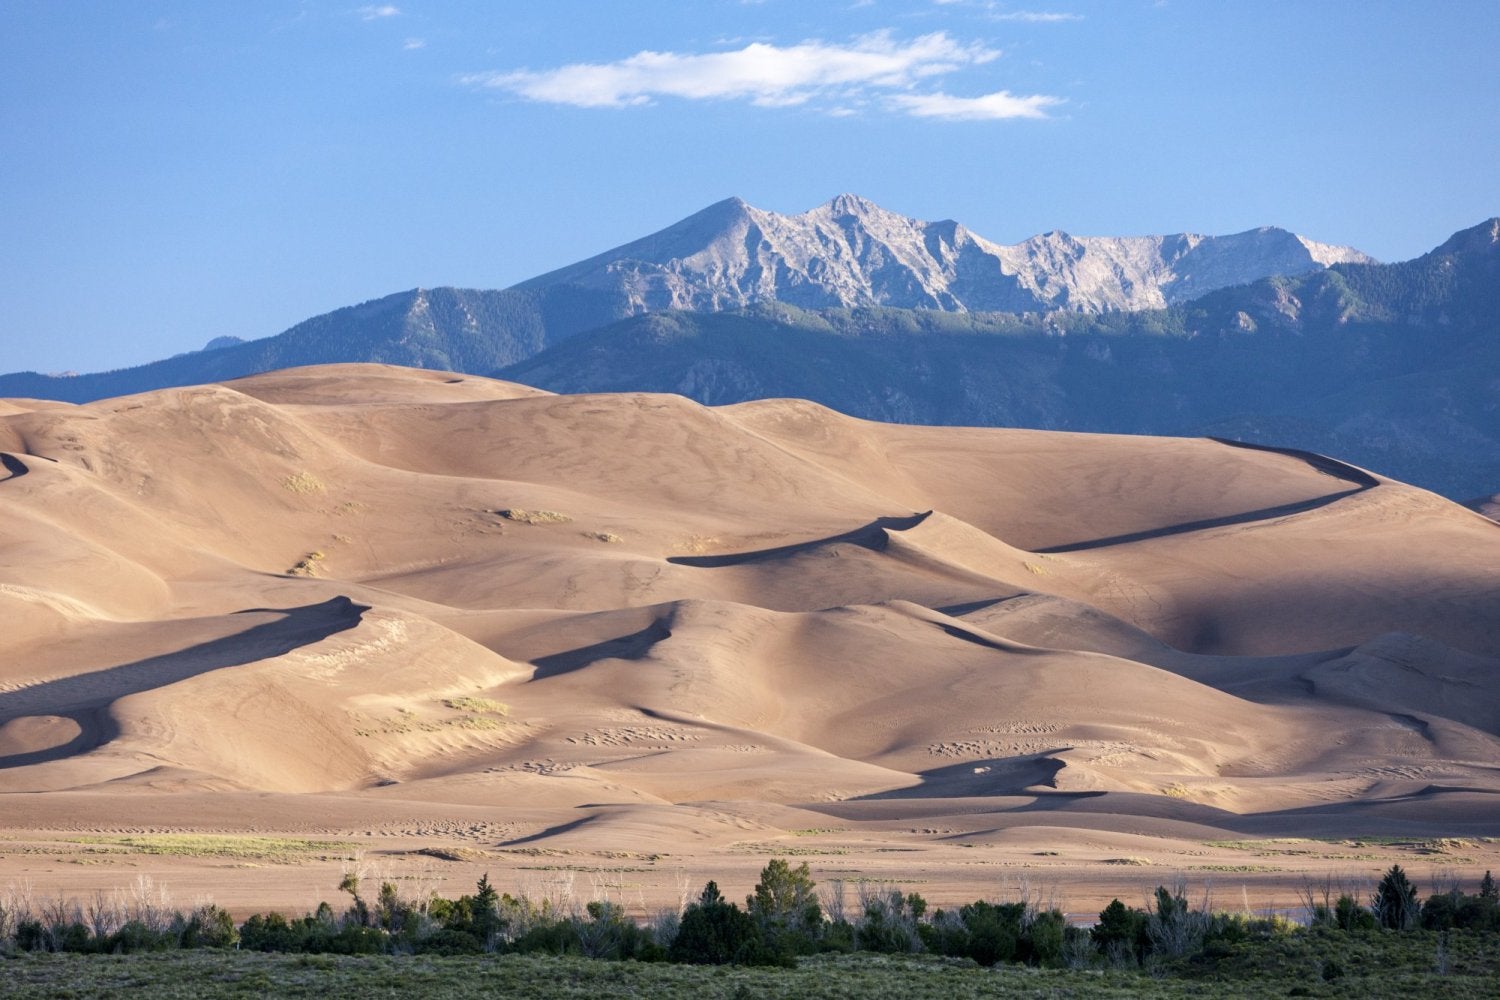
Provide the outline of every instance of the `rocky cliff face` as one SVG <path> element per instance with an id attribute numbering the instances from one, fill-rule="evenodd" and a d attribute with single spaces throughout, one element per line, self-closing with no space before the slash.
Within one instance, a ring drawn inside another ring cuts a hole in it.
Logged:
<path id="1" fill-rule="evenodd" d="M 736 198 L 723 201 L 655 234 L 527 282 L 517 288 L 576 286 L 622 297 L 631 314 L 667 310 L 717 311 L 771 299 L 806 308 L 877 306 L 964 311 L 1032 312 L 1060 309 L 1087 313 L 1158 308 L 1271 275 L 1299 275 L 1338 262 L 1371 262 L 1358 250 L 1318 243 L 1281 229 L 1265 228 L 1228 236 L 1077 237 L 1054 231 L 1011 246 L 992 243 L 953 221 L 925 222 L 892 212 L 848 193 L 804 213 L 788 216 L 758 209 Z"/>

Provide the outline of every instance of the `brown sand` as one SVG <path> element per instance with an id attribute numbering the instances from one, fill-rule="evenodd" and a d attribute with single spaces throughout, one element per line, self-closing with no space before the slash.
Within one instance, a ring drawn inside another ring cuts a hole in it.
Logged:
<path id="1" fill-rule="evenodd" d="M 87 894 L 149 875 L 185 902 L 206 893 L 237 910 L 307 907 L 333 894 L 346 857 L 413 890 L 466 891 L 481 871 L 509 890 L 611 895 L 633 906 L 673 905 L 711 876 L 742 892 L 770 856 L 805 858 L 819 880 L 899 880 L 940 902 L 1041 891 L 1081 914 L 1181 875 L 1225 905 L 1291 905 L 1307 877 L 1363 884 L 1394 860 L 1435 879 L 1500 865 L 1500 525 L 1425 492 L 1317 456 L 1198 440 L 877 425 L 785 399 L 712 409 L 670 395 L 557 396 L 475 377 L 366 365 L 318 367 L 74 406 L 0 401 L 0 883 L 28 881 L 37 892 Z M 273 836 L 338 843 L 301 852 L 229 855 L 123 838 L 180 833 Z"/>

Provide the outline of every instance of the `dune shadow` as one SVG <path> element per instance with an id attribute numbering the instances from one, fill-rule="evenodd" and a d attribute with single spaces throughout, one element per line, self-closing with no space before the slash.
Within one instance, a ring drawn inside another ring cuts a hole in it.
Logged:
<path id="1" fill-rule="evenodd" d="M 117 738 L 119 730 L 108 709 L 117 699 L 165 687 L 207 673 L 279 656 L 357 626 L 368 607 L 340 595 L 320 603 L 286 609 L 249 609 L 237 613 L 274 612 L 283 617 L 235 634 L 173 652 L 92 672 L 43 682 L 6 694 L 0 700 L 0 724 L 19 718 L 48 715 L 73 719 L 81 729 L 80 735 L 63 745 L 0 757 L 0 770 L 65 758 L 94 748 Z"/>
<path id="2" fill-rule="evenodd" d="M 575 830 L 593 821 L 595 816 L 587 816 L 550 827 L 537 833 L 506 841 L 502 841 L 498 846 L 505 848 L 511 848 L 527 845 Z"/>
<path id="3" fill-rule="evenodd" d="M 535 670 L 532 680 L 539 680 L 579 670 L 603 659 L 637 660 L 644 657 L 655 644 L 671 637 L 670 618 L 657 619 L 640 631 L 532 660 Z"/>
<path id="4" fill-rule="evenodd" d="M 1201 531 L 1280 518 L 1315 510 L 1379 486 L 1377 478 L 1353 466 L 1309 451 L 1243 442 L 1230 439 L 1211 437 L 1212 441 L 1226 446 L 1279 454 L 1298 459 L 1321 473 L 1352 484 L 1351 488 L 1303 500 L 1246 511 L 1072 543 L 1035 549 L 1039 554 L 1064 554 Z"/>
<path id="5" fill-rule="evenodd" d="M 998 797 L 1037 794 L 1036 786 L 1050 786 L 1058 772 L 1065 767 L 1064 762 L 1044 753 L 1013 757 L 968 761 L 918 772 L 919 785 L 851 797 L 850 801 L 868 801 L 898 799 Z"/>
<path id="6" fill-rule="evenodd" d="M 730 554 L 699 556 L 675 556 L 666 558 L 667 563 L 698 568 L 718 568 L 783 558 L 836 543 L 848 543 L 879 552 L 887 547 L 886 531 L 904 531 L 915 527 L 931 516 L 932 510 L 901 517 L 882 517 L 845 533 L 777 547 Z"/>
<path id="7" fill-rule="evenodd" d="M 1031 596 L 1029 592 L 1001 597 L 983 599 L 959 604 L 947 605 L 931 609 L 948 617 L 961 618 L 975 612 L 988 609 L 1009 601 Z"/>
<path id="8" fill-rule="evenodd" d="M 24 476 L 30 471 L 26 464 L 13 455 L 6 453 L 0 453 L 0 465 L 9 473 L 4 478 L 0 478 L 0 483 Z"/>

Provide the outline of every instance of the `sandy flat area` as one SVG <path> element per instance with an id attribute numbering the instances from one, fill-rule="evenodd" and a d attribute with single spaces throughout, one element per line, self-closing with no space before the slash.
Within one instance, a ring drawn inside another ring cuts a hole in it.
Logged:
<path id="1" fill-rule="evenodd" d="M 1224 907 L 1293 907 L 1308 880 L 1363 890 L 1393 861 L 1429 885 L 1500 868 L 1500 524 L 1431 494 L 1318 455 L 1220 441 L 881 425 L 788 399 L 709 409 L 680 397 L 642 394 L 558 396 L 484 378 L 370 365 L 315 367 L 79 405 L 0 401 L 0 884 L 82 896 L 150 880 L 185 905 L 206 894 L 237 911 L 311 908 L 351 865 L 412 891 L 466 892 L 482 871 L 508 891 L 619 899 L 637 910 L 676 904 L 711 878 L 742 894 L 769 857 L 806 859 L 823 885 L 898 881 L 940 903 L 1032 893 L 1082 915 L 1180 877 Z"/>

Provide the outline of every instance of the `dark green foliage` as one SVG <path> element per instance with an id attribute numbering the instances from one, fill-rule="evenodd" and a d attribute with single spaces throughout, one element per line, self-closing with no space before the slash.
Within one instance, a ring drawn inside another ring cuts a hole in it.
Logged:
<path id="1" fill-rule="evenodd" d="M 475 895 L 470 906 L 472 916 L 470 927 L 472 933 L 482 942 L 488 943 L 503 928 L 498 909 L 500 901 L 499 894 L 488 881 L 486 872 L 477 883 Z"/>
<path id="2" fill-rule="evenodd" d="M 894 954 L 918 952 L 923 948 L 918 930 L 919 914 L 926 910 L 926 901 L 916 894 L 903 895 L 897 888 L 874 893 L 863 900 L 863 916 L 855 928 L 855 943 L 859 950 Z"/>
<path id="3" fill-rule="evenodd" d="M 137 920 L 127 921 L 118 931 L 108 937 L 101 950 L 110 953 L 123 953 L 163 951 L 178 945 L 176 936 L 168 932 L 156 930 Z"/>
<path id="4" fill-rule="evenodd" d="M 1033 913 L 1024 929 L 1021 943 L 1023 949 L 1022 958 L 1032 964 L 1048 967 L 1061 967 L 1068 927 L 1066 915 L 1055 909 Z"/>
<path id="5" fill-rule="evenodd" d="M 54 931 L 54 950 L 61 952 L 86 953 L 98 950 L 98 944 L 87 927 L 80 923 L 74 923 Z"/>
<path id="6" fill-rule="evenodd" d="M 40 921 L 34 920 L 22 920 L 17 923 L 15 931 L 15 939 L 16 945 L 20 950 L 29 952 L 33 951 L 50 950 L 50 941 L 45 929 Z"/>
<path id="7" fill-rule="evenodd" d="M 474 935 L 466 931 L 444 928 L 436 931 L 421 940 L 416 950 L 420 953 L 446 956 L 472 954 L 478 954 L 484 951 L 484 944 Z"/>
<path id="8" fill-rule="evenodd" d="M 539 953 L 557 955 L 582 955 L 581 942 L 574 926 L 568 921 L 555 921 L 549 920 L 535 923 L 507 945 L 507 951 L 524 954 Z"/>
<path id="9" fill-rule="evenodd" d="M 239 939 L 239 933 L 229 913 L 211 904 L 197 908 L 186 921 L 178 920 L 178 926 L 174 928 L 180 948 L 232 948 Z"/>
<path id="10" fill-rule="evenodd" d="M 1410 929 L 1418 924 L 1420 913 L 1416 890 L 1399 865 L 1393 865 L 1382 878 L 1372 899 L 1371 909 L 1378 924 L 1383 927 L 1400 930 Z"/>
<path id="11" fill-rule="evenodd" d="M 856 951 L 856 934 L 854 925 L 846 920 L 826 922 L 820 931 L 819 951 L 824 952 L 838 952 L 847 953 Z"/>
<path id="12" fill-rule="evenodd" d="M 1125 906 L 1117 897 L 1100 913 L 1099 918 L 1091 933 L 1094 944 L 1105 957 L 1116 964 L 1135 963 L 1143 958 L 1149 945 L 1149 939 L 1147 930 L 1149 918 L 1145 911 Z"/>
<path id="13" fill-rule="evenodd" d="M 980 901 L 963 906 L 958 913 L 969 934 L 969 946 L 964 955 L 986 966 L 1013 961 L 1019 957 L 1022 932 L 1022 922 L 1026 908 L 1024 903 L 995 904 Z"/>
<path id="14" fill-rule="evenodd" d="M 1378 926 L 1375 915 L 1367 908 L 1363 906 L 1351 895 L 1345 894 L 1339 897 L 1334 910 L 1333 922 L 1339 929 L 1347 931 L 1370 930 Z"/>
<path id="15" fill-rule="evenodd" d="M 1455 887 L 1445 892 L 1432 894 L 1422 905 L 1420 911 L 1420 924 L 1424 929 L 1438 931 L 1461 929 L 1484 931 L 1500 930 L 1500 900 L 1495 896 L 1493 880 L 1487 871 L 1486 880 L 1481 882 L 1478 895 L 1467 895 Z"/>
<path id="16" fill-rule="evenodd" d="M 690 904 L 683 914 L 678 934 L 667 955 L 671 961 L 693 964 L 770 964 L 762 946 L 759 929 L 750 915 L 724 899 L 715 881 L 708 881 L 697 903 Z"/>
<path id="17" fill-rule="evenodd" d="M 350 919 L 341 927 L 333 927 L 311 915 L 291 922 L 279 913 L 274 912 L 264 915 L 253 915 L 240 928 L 240 944 L 243 949 L 271 952 L 323 953 L 348 955 L 379 954 L 386 951 L 390 936 L 378 928 L 364 926 L 355 919 Z"/>
<path id="18" fill-rule="evenodd" d="M 248 950 L 272 952 L 283 952 L 295 950 L 292 946 L 294 937 L 287 919 L 278 912 L 272 912 L 264 915 L 255 914 L 248 918 L 241 927 L 240 936 L 241 947 Z"/>

